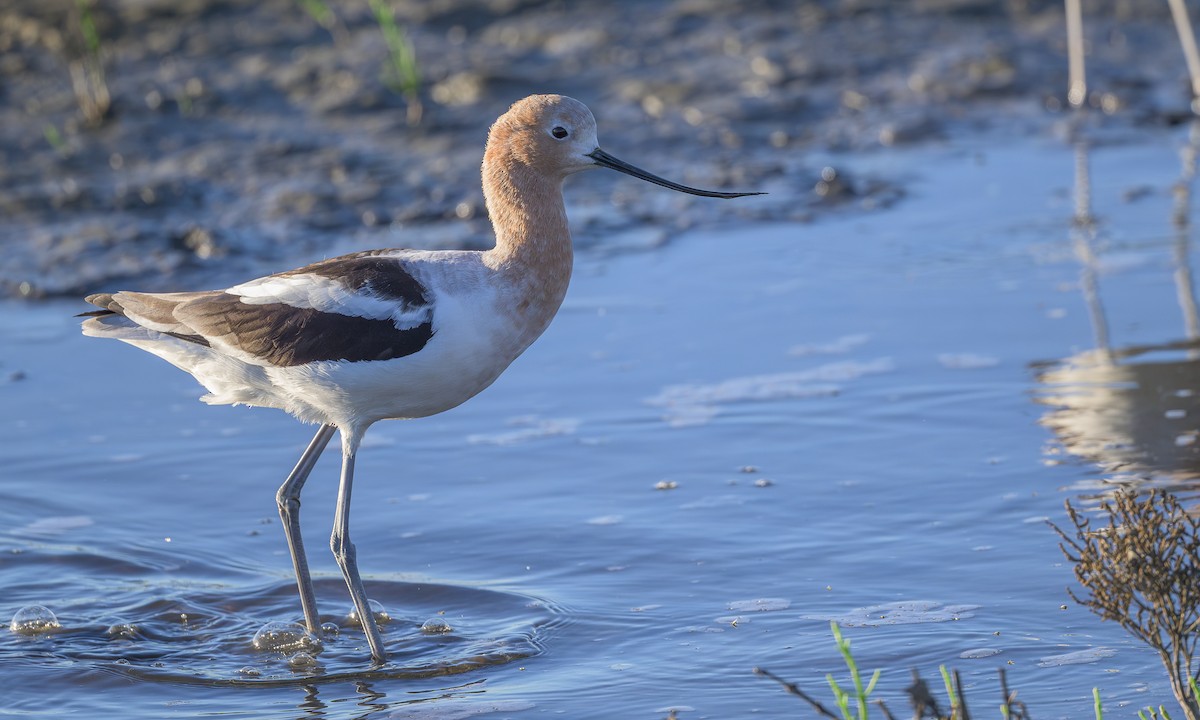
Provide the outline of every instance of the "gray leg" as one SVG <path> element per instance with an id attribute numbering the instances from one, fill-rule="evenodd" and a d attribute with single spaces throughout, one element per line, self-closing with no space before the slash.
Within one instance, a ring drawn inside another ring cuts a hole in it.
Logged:
<path id="1" fill-rule="evenodd" d="M 278 490 L 276 498 L 295 572 L 301 602 L 308 631 L 319 635 L 320 624 L 315 595 L 302 541 L 299 519 L 300 497 L 303 486 L 321 454 L 332 437 L 336 428 L 332 425 L 322 425 L 288 477 Z"/>
<path id="2" fill-rule="evenodd" d="M 357 567 L 355 547 L 349 537 L 349 514 L 357 438 L 348 440 L 343 430 L 343 464 L 333 530 L 331 538 L 331 547 L 337 563 L 344 575 L 355 609 L 360 620 L 371 650 L 372 659 L 379 665 L 387 661 L 381 636 L 368 603 L 368 599 Z"/>

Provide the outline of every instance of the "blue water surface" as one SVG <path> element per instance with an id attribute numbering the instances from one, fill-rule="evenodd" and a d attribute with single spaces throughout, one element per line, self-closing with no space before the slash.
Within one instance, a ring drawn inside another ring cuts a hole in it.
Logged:
<path id="1" fill-rule="evenodd" d="M 1197 262 L 1191 227 L 1178 223 L 1185 129 L 1080 149 L 1056 139 L 958 141 L 940 146 L 813 160 L 902 180 L 907 196 L 888 210 L 850 205 L 813 224 L 718 227 L 614 253 L 601 245 L 581 253 L 566 305 L 548 332 L 492 388 L 460 408 L 430 419 L 376 425 L 359 455 L 352 527 L 369 592 L 393 617 L 383 630 L 393 661 L 368 673 L 363 635 L 344 621 L 350 604 L 326 546 L 336 489 L 336 457 L 324 458 L 305 491 L 303 521 L 324 619 L 343 626 L 309 666 L 251 646 L 263 623 L 301 619 L 273 494 L 314 431 L 275 411 L 205 406 L 195 381 L 149 354 L 78 335 L 79 302 L 0 302 L 0 589 L 0 617 L 37 603 L 55 612 L 62 630 L 34 637 L 0 631 L 0 716 L 337 718 L 486 717 L 663 718 L 803 717 L 809 708 L 751 670 L 761 665 L 832 705 L 825 674 L 847 677 L 828 624 L 839 620 L 862 668 L 884 670 L 876 694 L 902 715 L 912 667 L 939 688 L 938 665 L 957 668 L 980 717 L 1000 704 L 999 667 L 1037 718 L 1088 716 L 1093 686 L 1116 717 L 1172 698 L 1156 654 L 1069 600 L 1073 577 L 1045 520 L 1063 523 L 1065 499 L 1088 507 L 1123 482 L 1188 488 L 1196 476 L 1196 321 L 1190 267 Z M 1090 179 L 1090 220 L 1076 210 L 1077 182 Z M 421 633 L 428 619 L 443 619 L 450 633 Z"/>

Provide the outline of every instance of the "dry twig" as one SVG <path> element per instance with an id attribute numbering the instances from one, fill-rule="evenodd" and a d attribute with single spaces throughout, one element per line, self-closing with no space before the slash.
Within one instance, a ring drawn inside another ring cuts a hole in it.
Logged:
<path id="1" fill-rule="evenodd" d="M 1200 720 L 1200 710 L 1189 692 L 1200 624 L 1200 519 L 1189 515 L 1172 494 L 1154 490 L 1142 498 L 1133 492 L 1121 492 L 1102 506 L 1108 517 L 1108 527 L 1091 528 L 1091 521 L 1067 502 L 1066 509 L 1074 531 L 1073 536 L 1051 523 L 1062 540 L 1059 547 L 1075 567 L 1075 576 L 1085 592 L 1081 596 L 1069 589 L 1072 598 L 1106 620 L 1114 621 L 1157 651 L 1168 673 L 1174 695 L 1189 720 Z"/>

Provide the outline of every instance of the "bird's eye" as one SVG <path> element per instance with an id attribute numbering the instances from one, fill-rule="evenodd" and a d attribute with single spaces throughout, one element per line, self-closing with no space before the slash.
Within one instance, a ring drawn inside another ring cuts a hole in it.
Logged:
<path id="1" fill-rule="evenodd" d="M 558 139 L 562 139 L 568 136 L 568 131 L 564 127 L 560 126 L 555 126 L 551 131 L 552 136 Z"/>

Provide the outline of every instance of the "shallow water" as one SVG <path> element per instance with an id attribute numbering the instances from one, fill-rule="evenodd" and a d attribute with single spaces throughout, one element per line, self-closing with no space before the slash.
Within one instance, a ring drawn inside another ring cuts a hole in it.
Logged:
<path id="1" fill-rule="evenodd" d="M 359 456 L 353 529 L 369 591 L 393 617 L 383 630 L 394 660 L 378 672 L 361 673 L 366 642 L 344 619 L 350 605 L 325 545 L 335 494 L 336 463 L 326 457 L 305 490 L 303 520 L 324 620 L 344 626 L 308 666 L 251 646 L 263 623 L 301 618 L 272 495 L 312 432 L 277 412 L 203 406 L 191 378 L 126 346 L 79 337 L 72 303 L 5 303 L 0 393 L 5 411 L 0 449 L 0 616 L 37 603 L 55 612 L 63 629 L 39 637 L 0 632 L 3 707 L 19 715 L 86 711 L 96 717 L 470 717 L 476 715 L 602 717 L 800 717 L 808 709 L 750 669 L 762 665 L 827 701 L 826 672 L 845 676 L 827 621 L 842 622 L 862 668 L 885 670 L 877 693 L 897 712 L 913 666 L 933 683 L 940 663 L 959 668 L 978 712 L 999 702 L 998 666 L 1037 717 L 1084 717 L 1095 685 L 1110 709 L 1171 701 L 1165 676 L 1152 652 L 1069 601 L 1072 577 L 1044 520 L 1064 521 L 1063 499 L 1091 501 L 1116 480 L 1187 486 L 1195 477 L 1195 353 L 1189 351 L 1191 235 L 1172 224 L 1183 131 L 1091 149 L 1093 232 L 1072 231 L 1075 150 L 1052 140 L 955 145 L 830 160 L 855 169 L 909 178 L 910 196 L 895 207 L 810 224 L 727 228 L 684 236 L 662 247 L 581 254 L 567 304 L 552 328 L 492 389 L 460 408 L 429 420 L 375 426 Z M 428 619 L 445 620 L 449 633 L 421 633 Z"/>

